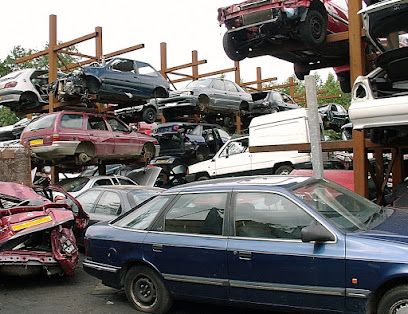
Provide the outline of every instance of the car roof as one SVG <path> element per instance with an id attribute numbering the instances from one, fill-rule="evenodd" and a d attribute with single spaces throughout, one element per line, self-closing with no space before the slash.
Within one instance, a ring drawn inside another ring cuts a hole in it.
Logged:
<path id="1" fill-rule="evenodd" d="M 202 191 L 216 191 L 237 189 L 241 190 L 247 188 L 253 189 L 255 187 L 260 190 L 269 190 L 272 188 L 288 188 L 310 179 L 312 177 L 298 176 L 292 176 L 272 175 L 270 176 L 248 176 L 228 178 L 215 179 L 195 182 L 171 188 L 164 192 L 165 194 L 169 193 L 173 194 L 174 193 L 197 192 Z"/>
<path id="2" fill-rule="evenodd" d="M 144 191 L 148 191 L 153 192 L 151 191 L 160 192 L 165 190 L 165 189 L 157 187 L 153 187 L 137 185 L 108 185 L 106 186 L 100 186 L 91 188 L 90 190 L 111 190 L 128 192 L 129 191 L 140 191 L 138 190 Z"/>

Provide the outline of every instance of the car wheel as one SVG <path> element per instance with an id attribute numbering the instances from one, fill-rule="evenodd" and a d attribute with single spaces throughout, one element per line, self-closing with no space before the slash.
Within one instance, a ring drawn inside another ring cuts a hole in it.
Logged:
<path id="1" fill-rule="evenodd" d="M 226 54 L 231 60 L 236 61 L 241 61 L 248 57 L 249 52 L 249 48 L 247 47 L 239 47 L 243 44 L 239 37 L 239 33 L 238 32 L 234 32 L 232 33 L 226 32 L 223 37 L 223 44 L 224 50 Z"/>
<path id="2" fill-rule="evenodd" d="M 293 169 L 293 167 L 289 165 L 283 165 L 279 167 L 275 170 L 274 174 L 279 175 L 289 175 Z"/>
<path id="3" fill-rule="evenodd" d="M 160 314 L 165 313 L 170 309 L 172 302 L 170 294 L 162 281 L 156 273 L 149 268 L 142 266 L 138 266 L 136 267 L 132 267 L 127 273 L 125 277 L 125 292 L 128 299 L 132 306 L 138 310 L 147 313 L 151 313 Z"/>
<path id="4" fill-rule="evenodd" d="M 148 107 L 144 109 L 143 108 L 142 116 L 142 120 L 147 123 L 154 123 L 156 119 L 156 114 L 157 114 L 156 110 L 152 107 Z"/>
<path id="5" fill-rule="evenodd" d="M 313 9 L 308 11 L 306 18 L 300 25 L 299 31 L 300 39 L 307 44 L 318 45 L 322 44 L 325 40 L 327 31 L 327 21 L 319 11 Z"/>
<path id="6" fill-rule="evenodd" d="M 39 106 L 39 101 L 36 95 L 34 94 L 29 93 L 25 93 L 21 95 L 19 102 L 19 110 L 23 110 L 28 109 L 35 108 Z"/>
<path id="7" fill-rule="evenodd" d="M 407 313 L 408 309 L 408 285 L 402 285 L 404 286 L 399 286 L 392 289 L 386 293 L 384 295 L 380 300 L 378 306 L 377 313 L 382 314 L 390 314 Z"/>
<path id="8" fill-rule="evenodd" d="M 211 179 L 206 175 L 200 175 L 197 179 L 197 181 L 202 181 Z"/>

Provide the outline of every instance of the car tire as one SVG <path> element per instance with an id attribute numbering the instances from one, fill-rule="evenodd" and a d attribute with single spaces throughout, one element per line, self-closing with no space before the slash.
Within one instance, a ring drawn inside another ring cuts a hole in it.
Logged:
<path id="1" fill-rule="evenodd" d="M 36 95 L 32 93 L 23 93 L 20 97 L 19 102 L 19 106 L 18 110 L 23 110 L 35 108 L 39 106 L 39 101 Z"/>
<path id="2" fill-rule="evenodd" d="M 141 157 L 150 161 L 151 160 L 155 157 L 155 148 L 153 144 L 144 144 L 143 149 L 142 147 Z"/>
<path id="3" fill-rule="evenodd" d="M 249 52 L 249 48 L 248 47 L 244 47 L 238 48 L 241 44 L 242 42 L 239 38 L 239 33 L 237 32 L 229 33 L 231 32 L 226 32 L 223 37 L 223 44 L 224 50 L 226 54 L 231 60 L 236 61 L 241 61 L 248 57 Z"/>
<path id="4" fill-rule="evenodd" d="M 143 266 L 134 266 L 126 274 L 124 284 L 126 296 L 133 307 L 139 311 L 147 313 L 163 314 L 169 310 L 172 304 L 172 300 L 168 291 L 160 277 L 150 268 Z"/>
<path id="5" fill-rule="evenodd" d="M 156 120 L 157 111 L 152 107 L 147 107 L 143 109 L 142 114 L 142 120 L 147 123 L 154 123 Z"/>
<path id="6" fill-rule="evenodd" d="M 327 31 L 327 20 L 318 10 L 309 9 L 305 21 L 302 22 L 299 27 L 299 33 L 300 39 L 304 42 L 308 44 L 314 45 L 318 45 L 322 44 L 325 40 Z"/>
<path id="7" fill-rule="evenodd" d="M 293 169 L 293 167 L 289 165 L 283 165 L 279 167 L 275 170 L 274 174 L 277 175 L 289 175 Z"/>
<path id="8" fill-rule="evenodd" d="M 206 175 L 201 175 L 197 177 L 196 181 L 200 181 L 209 180 L 210 178 Z"/>
<path id="9" fill-rule="evenodd" d="M 378 303 L 377 313 L 382 314 L 388 314 L 397 313 L 397 309 L 408 308 L 408 285 L 401 285 L 403 286 L 398 286 L 390 290 L 386 293 L 383 296 L 380 300 L 379 305 Z"/>

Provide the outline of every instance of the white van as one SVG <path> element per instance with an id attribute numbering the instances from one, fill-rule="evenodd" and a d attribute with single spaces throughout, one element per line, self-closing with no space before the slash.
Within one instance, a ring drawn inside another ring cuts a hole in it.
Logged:
<path id="1" fill-rule="evenodd" d="M 255 146 L 302 143 L 310 142 L 309 130 L 307 114 L 307 109 L 302 108 L 275 113 L 253 118 L 249 127 L 249 136 L 228 140 L 212 159 L 191 165 L 188 169 L 187 181 L 193 181 L 226 176 L 266 174 L 289 174 L 296 164 L 308 163 L 311 159 L 309 153 L 299 153 L 295 151 L 268 152 L 260 153 L 249 153 L 249 146 Z"/>

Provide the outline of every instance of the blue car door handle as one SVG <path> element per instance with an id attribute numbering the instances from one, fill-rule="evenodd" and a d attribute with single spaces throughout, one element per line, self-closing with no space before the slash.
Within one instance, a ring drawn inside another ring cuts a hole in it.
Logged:
<path id="1" fill-rule="evenodd" d="M 153 252 L 162 252 L 163 248 L 163 245 L 159 244 L 153 244 L 152 247 Z"/>
<path id="2" fill-rule="evenodd" d="M 252 253 L 247 251 L 239 251 L 235 254 L 238 254 L 239 259 L 244 260 L 252 260 Z"/>

